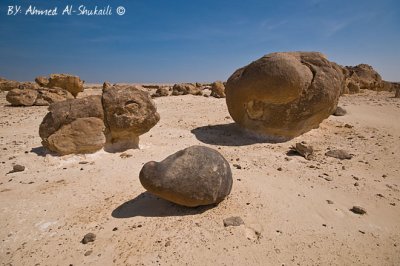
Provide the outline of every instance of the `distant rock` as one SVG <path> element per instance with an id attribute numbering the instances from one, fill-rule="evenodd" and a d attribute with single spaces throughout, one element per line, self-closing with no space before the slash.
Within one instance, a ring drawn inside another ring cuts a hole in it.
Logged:
<path id="1" fill-rule="evenodd" d="M 230 217 L 223 220 L 224 227 L 233 226 L 239 226 L 244 224 L 244 222 L 241 217 L 235 216 L 234 217 Z"/>
<path id="2" fill-rule="evenodd" d="M 343 108 L 339 106 L 338 106 L 333 114 L 335 116 L 343 116 L 347 114 L 347 111 Z"/>
<path id="3" fill-rule="evenodd" d="M 325 155 L 331 157 L 336 158 L 341 160 L 348 159 L 348 160 L 352 158 L 352 154 L 351 156 L 347 151 L 341 150 L 331 150 L 327 152 L 326 151 Z"/>
<path id="4" fill-rule="evenodd" d="M 26 89 L 13 89 L 8 92 L 6 96 L 6 100 L 13 106 L 30 106 L 34 105 L 38 95 L 38 93 L 36 90 Z"/>
<path id="5" fill-rule="evenodd" d="M 318 127 L 321 122 L 332 114 L 336 108 L 340 94 L 343 90 L 344 84 L 344 78 L 341 67 L 335 63 L 328 61 L 323 54 L 316 52 L 285 52 L 268 54 L 246 66 L 235 71 L 227 81 L 225 91 L 228 110 L 235 122 L 245 129 L 264 135 L 288 139 L 298 136 L 314 128 Z"/>
<path id="6" fill-rule="evenodd" d="M 346 87 L 344 93 L 357 93 L 361 90 L 365 90 L 365 89 L 378 91 L 388 89 L 378 72 L 374 70 L 372 66 L 365 64 L 360 64 L 356 66 L 347 66 L 343 68 L 344 76 L 345 74 L 345 79 Z"/>
<path id="7" fill-rule="evenodd" d="M 204 146 L 192 146 L 183 150 L 176 152 L 160 162 L 156 162 L 152 161 L 145 164 L 141 170 L 139 175 L 140 181 L 144 188 L 153 194 L 167 200 L 184 206 L 193 207 L 218 203 L 222 201 L 226 196 L 230 194 L 233 182 L 231 170 L 229 164 L 221 154 L 215 150 Z"/>
<path id="8" fill-rule="evenodd" d="M 224 84 L 220 81 L 215 81 L 217 82 L 212 83 L 211 88 L 211 92 L 210 96 L 217 98 L 224 98 L 226 97 L 225 92 L 225 88 Z"/>
<path id="9" fill-rule="evenodd" d="M 4 79 L 0 81 L 0 91 L 9 91 L 15 89 L 19 89 L 20 83 L 20 82 L 9 80 Z"/>
<path id="10" fill-rule="evenodd" d="M 51 74 L 49 78 L 49 81 L 47 87 L 51 88 L 58 87 L 68 91 L 75 97 L 79 94 L 78 93 L 83 91 L 84 89 L 83 84 L 85 83 L 77 76 L 76 76 L 65 74 Z"/>
<path id="11" fill-rule="evenodd" d="M 139 136 L 147 132 L 159 122 L 160 118 L 155 105 L 148 93 L 137 89 L 133 87 L 128 87 L 124 88 L 117 86 L 105 86 L 103 89 L 102 101 L 107 129 L 106 128 L 107 145 L 106 149 L 112 151 L 121 151 L 132 148 L 138 148 L 139 142 Z"/>
<path id="12" fill-rule="evenodd" d="M 164 87 L 162 88 L 158 88 L 154 94 L 153 93 L 152 97 L 164 97 L 169 95 L 169 89 Z"/>
<path id="13" fill-rule="evenodd" d="M 41 76 L 39 76 L 35 78 L 35 82 L 41 87 L 47 87 L 49 83 L 49 79 L 47 77 Z"/>
<path id="14" fill-rule="evenodd" d="M 176 96 L 183 95 L 191 94 L 193 95 L 197 95 L 201 96 L 202 94 L 202 90 L 194 85 L 190 83 L 184 83 L 180 84 L 175 84 L 172 89 L 172 95 Z"/>
<path id="15" fill-rule="evenodd" d="M 43 88 L 36 90 L 38 91 L 38 95 L 34 105 L 41 106 L 46 106 L 57 102 L 64 101 L 70 99 L 74 99 L 73 95 L 69 92 L 63 89 L 59 88 Z"/>

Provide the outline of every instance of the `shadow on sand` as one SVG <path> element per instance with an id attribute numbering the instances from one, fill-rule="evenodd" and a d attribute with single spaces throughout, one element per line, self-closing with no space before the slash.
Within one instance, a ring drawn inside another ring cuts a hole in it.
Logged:
<path id="1" fill-rule="evenodd" d="M 198 127 L 190 131 L 196 136 L 196 138 L 200 141 L 207 144 L 223 146 L 243 146 L 255 144 L 260 143 L 279 143 L 287 141 L 287 139 L 282 139 L 271 137 L 257 135 L 243 130 L 238 125 L 234 123 L 224 124 Z"/>
<path id="2" fill-rule="evenodd" d="M 33 153 L 34 153 L 39 156 L 44 157 L 49 154 L 50 155 L 55 156 L 59 156 L 56 153 L 52 152 L 44 147 L 42 146 L 38 147 L 36 147 L 31 149 L 30 152 Z"/>
<path id="3" fill-rule="evenodd" d="M 112 213 L 112 217 L 117 218 L 130 218 L 139 216 L 146 217 L 158 217 L 177 216 L 181 216 L 194 215 L 202 213 L 216 206 L 215 205 L 201 206 L 193 208 L 186 207 L 175 204 L 162 199 L 155 196 L 147 192 L 143 192 L 135 198 L 124 203 L 116 208 Z"/>

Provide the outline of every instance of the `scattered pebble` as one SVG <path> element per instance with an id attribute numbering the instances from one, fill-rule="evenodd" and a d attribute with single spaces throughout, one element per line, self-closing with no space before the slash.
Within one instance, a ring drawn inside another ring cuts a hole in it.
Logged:
<path id="1" fill-rule="evenodd" d="M 223 220 L 223 223 L 225 227 L 232 226 L 239 226 L 244 224 L 244 222 L 241 217 L 235 216 L 231 217 L 230 217 Z"/>
<path id="2" fill-rule="evenodd" d="M 88 256 L 92 254 L 92 252 L 94 251 L 90 250 L 86 252 L 85 251 L 84 256 Z"/>
<path id="3" fill-rule="evenodd" d="M 351 156 L 347 151 L 341 150 L 331 150 L 327 152 L 326 151 L 325 155 L 331 157 L 336 158 L 341 160 L 348 159 L 348 160 L 352 158 L 352 154 Z"/>
<path id="4" fill-rule="evenodd" d="M 120 154 L 120 157 L 124 159 L 127 158 L 132 157 L 132 154 L 130 154 L 123 152 L 125 153 Z"/>
<path id="5" fill-rule="evenodd" d="M 366 210 L 363 208 L 359 206 L 354 206 L 349 210 L 352 212 L 356 214 L 362 215 L 366 214 Z"/>
<path id="6" fill-rule="evenodd" d="M 328 199 L 328 200 L 325 201 L 329 204 L 333 204 L 334 202 L 333 201 Z"/>
<path id="7" fill-rule="evenodd" d="M 93 233 L 89 233 L 85 235 L 81 241 L 82 244 L 86 244 L 90 242 L 94 242 L 96 238 L 96 235 Z"/>
<path id="8" fill-rule="evenodd" d="M 234 167 L 238 169 L 242 169 L 242 167 L 238 164 L 233 164 Z"/>

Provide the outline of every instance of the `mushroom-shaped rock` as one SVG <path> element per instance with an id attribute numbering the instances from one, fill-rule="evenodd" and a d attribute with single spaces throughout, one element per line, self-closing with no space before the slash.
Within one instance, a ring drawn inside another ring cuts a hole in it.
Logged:
<path id="1" fill-rule="evenodd" d="M 232 186 L 232 173 L 229 164 L 219 152 L 213 149 L 202 146 L 192 146 L 183 150 L 176 152 L 160 162 L 156 162 L 152 161 L 145 164 L 141 170 L 139 177 L 143 187 L 151 193 L 164 199 L 184 206 L 193 207 L 218 203 L 222 201 L 226 196 L 230 194 Z"/>
<path id="2" fill-rule="evenodd" d="M 6 99 L 11 105 L 16 106 L 32 106 L 35 102 L 39 93 L 35 90 L 27 89 L 12 89 L 7 93 L 6 98 Z"/>
<path id="3" fill-rule="evenodd" d="M 227 81 L 225 92 L 228 109 L 233 119 L 243 128 L 264 135 L 273 136 L 285 139 L 293 138 L 319 126 L 322 121 L 333 113 L 337 105 L 339 96 L 344 86 L 344 79 L 341 67 L 334 63 L 327 60 L 320 52 L 286 52 L 269 54 L 236 71 Z"/>
<path id="4" fill-rule="evenodd" d="M 77 76 L 70 75 L 64 74 L 51 74 L 47 86 L 48 87 L 50 88 L 57 87 L 64 89 L 68 91 L 75 97 L 76 97 L 78 93 L 83 91 L 84 90 L 83 86 L 84 82 Z"/>
<path id="5" fill-rule="evenodd" d="M 49 149 L 62 155 L 73 153 L 88 153 L 96 151 L 102 148 L 105 142 L 104 129 L 104 114 L 100 96 L 91 96 L 80 99 L 74 99 L 58 102 L 50 105 L 49 112 L 44 118 L 39 128 L 39 134 L 42 139 L 42 145 Z"/>
<path id="6" fill-rule="evenodd" d="M 127 87 L 111 86 L 108 84 L 104 84 L 103 89 L 102 102 L 104 110 L 105 118 L 107 143 L 106 150 L 113 151 L 121 151 L 132 148 L 138 148 L 139 140 L 139 136 L 149 131 L 152 127 L 156 125 L 160 118 L 155 105 L 148 93 L 132 87 Z"/>
<path id="7" fill-rule="evenodd" d="M 190 83 L 184 83 L 180 84 L 175 84 L 172 89 L 172 95 L 176 96 L 183 95 L 191 94 L 194 95 L 202 95 L 202 93 L 201 89 Z"/>
<path id="8" fill-rule="evenodd" d="M 217 98 L 224 98 L 226 97 L 225 92 L 225 88 L 224 84 L 220 81 L 215 81 L 217 82 L 212 83 L 211 88 L 211 92 L 210 96 Z"/>

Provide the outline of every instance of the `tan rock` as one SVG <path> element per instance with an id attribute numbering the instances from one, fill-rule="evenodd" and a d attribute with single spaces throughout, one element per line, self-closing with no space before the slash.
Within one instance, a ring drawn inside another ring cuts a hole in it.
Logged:
<path id="1" fill-rule="evenodd" d="M 9 91 L 15 89 L 19 89 L 20 83 L 20 82 L 9 80 L 5 80 L 0 81 L 0 91 Z"/>
<path id="2" fill-rule="evenodd" d="M 16 106 L 31 106 L 34 104 L 37 97 L 38 93 L 36 90 L 26 89 L 12 89 L 7 93 L 6 98 L 6 99 L 11 105 Z"/>
<path id="3" fill-rule="evenodd" d="M 176 96 L 181 95 L 185 95 L 189 94 L 196 95 L 202 95 L 202 90 L 194 85 L 190 83 L 183 83 L 181 84 L 175 84 L 172 89 L 172 95 Z"/>
<path id="4" fill-rule="evenodd" d="M 83 91 L 84 89 L 83 84 L 85 83 L 78 76 L 74 76 L 65 74 L 51 74 L 49 80 L 47 87 L 51 88 L 56 87 L 58 87 L 64 89 L 68 91 L 75 97 L 76 97 L 78 93 Z"/>
<path id="5" fill-rule="evenodd" d="M 121 151 L 132 148 L 138 148 L 139 136 L 147 132 L 159 121 L 160 117 L 156 110 L 156 106 L 147 92 L 144 92 L 133 87 L 129 87 L 125 88 L 117 86 L 104 86 L 102 100 L 104 110 L 105 118 L 107 143 L 106 150 L 113 151 Z"/>
<path id="6" fill-rule="evenodd" d="M 339 96 L 344 86 L 344 78 L 341 67 L 334 63 L 327 60 L 320 52 L 288 52 L 286 53 L 275 53 L 269 54 L 236 71 L 227 81 L 225 93 L 228 109 L 232 117 L 240 126 L 253 132 L 285 139 L 292 138 L 319 126 L 320 122 L 331 115 L 336 108 Z"/>
<path id="7" fill-rule="evenodd" d="M 43 141 L 42 142 L 44 146 L 48 146 L 46 144 L 48 138 L 57 131 L 63 126 L 71 123 L 75 120 L 79 118 L 95 117 L 104 120 L 104 114 L 101 101 L 101 96 L 91 96 L 79 99 L 75 99 L 63 101 L 52 104 L 49 108 L 49 112 L 44 118 L 39 128 L 39 134 Z"/>
<path id="8" fill-rule="evenodd" d="M 49 83 L 49 79 L 47 77 L 41 76 L 39 76 L 35 78 L 35 82 L 41 87 L 47 87 Z"/>
<path id="9" fill-rule="evenodd" d="M 346 76 L 346 85 L 348 86 L 350 85 L 349 89 L 350 93 L 355 93 L 359 91 L 359 89 L 378 90 L 376 91 L 384 90 L 385 87 L 381 77 L 378 72 L 375 71 L 372 66 L 365 64 L 360 64 L 356 66 L 346 66 L 348 73 Z M 357 86 L 359 88 L 357 91 Z"/>
<path id="10" fill-rule="evenodd" d="M 224 98 L 226 97 L 225 92 L 225 88 L 224 84 L 220 81 L 215 81 L 217 82 L 212 83 L 211 88 L 211 92 L 210 96 L 217 98 Z"/>
<path id="11" fill-rule="evenodd" d="M 50 150 L 56 152 L 60 155 L 88 153 L 92 153 L 101 149 L 105 145 L 104 125 L 103 120 L 93 117 L 87 117 L 85 118 L 78 118 L 70 123 L 64 125 L 47 139 L 47 141 L 43 144 Z"/>
<path id="12" fill-rule="evenodd" d="M 74 99 L 73 95 L 69 92 L 63 89 L 59 88 L 40 88 L 42 89 L 38 89 L 38 96 L 34 104 L 34 105 L 45 106 L 58 102 L 63 101 L 70 99 Z"/>

